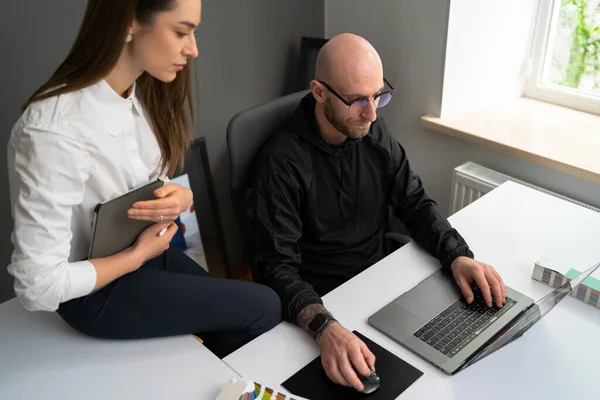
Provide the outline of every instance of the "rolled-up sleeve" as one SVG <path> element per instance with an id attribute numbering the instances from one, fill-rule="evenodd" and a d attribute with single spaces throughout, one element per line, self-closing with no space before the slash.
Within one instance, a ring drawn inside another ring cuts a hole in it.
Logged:
<path id="1" fill-rule="evenodd" d="M 90 261 L 69 262 L 72 235 L 71 222 L 73 208 L 82 202 L 86 182 L 89 172 L 89 158 L 81 141 L 70 127 L 54 122 L 46 124 L 42 123 L 15 130 L 9 142 L 8 155 L 9 180 L 11 192 L 11 210 L 14 222 L 14 228 L 11 238 L 14 248 L 8 270 L 15 279 L 14 286 L 15 292 L 25 308 L 31 311 L 36 310 L 55 311 L 61 303 L 91 293 L 96 283 L 96 270 Z"/>

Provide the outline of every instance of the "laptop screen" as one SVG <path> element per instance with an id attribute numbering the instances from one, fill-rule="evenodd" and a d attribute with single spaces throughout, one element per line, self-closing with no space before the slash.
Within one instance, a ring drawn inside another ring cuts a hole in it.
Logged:
<path id="1" fill-rule="evenodd" d="M 460 368 L 463 369 L 473 364 L 519 337 L 540 319 L 545 315 L 559 302 L 570 293 L 572 289 L 576 287 L 599 267 L 600 263 L 598 263 L 577 277 L 570 280 L 565 283 L 537 301 L 528 308 L 516 319 L 507 325 L 478 352 Z"/>

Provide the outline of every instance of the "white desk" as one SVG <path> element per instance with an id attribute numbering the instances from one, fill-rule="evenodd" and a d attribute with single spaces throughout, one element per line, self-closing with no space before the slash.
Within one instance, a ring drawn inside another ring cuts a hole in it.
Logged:
<path id="1" fill-rule="evenodd" d="M 64 399 L 171 399 L 210 400 L 215 399 L 228 380 L 237 375 L 191 335 L 160 339 L 125 341 L 112 341 L 96 339 L 85 336 L 72 329 L 56 313 L 28 312 L 14 299 L 0 305 L 0 399 Z"/>
<path id="2" fill-rule="evenodd" d="M 424 372 L 423 376 L 401 395 L 400 399 L 600 399 L 600 386 L 595 382 L 600 371 L 600 311 L 569 296 L 565 299 L 521 338 L 454 376 L 449 377 L 366 323 L 369 316 L 417 284 L 440 266 L 412 242 L 324 297 L 324 303 L 347 328 L 357 330 Z M 600 214 L 513 183 L 507 183 L 451 217 L 451 222 L 467 240 L 478 259 L 495 266 L 509 286 L 536 299 L 549 292 L 549 288 L 531 278 L 535 261 L 543 255 L 566 263 L 581 271 L 600 261 Z M 263 335 L 223 360 L 244 377 L 256 380 L 275 388 L 318 355 L 318 349 L 308 336 L 298 328 L 286 323 Z"/>

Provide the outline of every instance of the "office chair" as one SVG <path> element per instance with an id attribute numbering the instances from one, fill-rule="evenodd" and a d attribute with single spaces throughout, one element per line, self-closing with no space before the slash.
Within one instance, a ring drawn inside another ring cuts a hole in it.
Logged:
<path id="1" fill-rule="evenodd" d="M 234 210 L 241 235 L 244 259 L 249 263 L 251 272 L 255 276 L 253 269 L 253 261 L 251 249 L 252 245 L 251 208 L 251 195 L 254 158 L 268 140 L 283 127 L 292 116 L 300 101 L 310 90 L 305 90 L 284 96 L 258 106 L 240 112 L 233 117 L 228 124 L 226 137 L 230 163 L 230 180 L 232 201 Z"/>
<path id="2" fill-rule="evenodd" d="M 225 237 L 218 205 L 215 188 L 209 162 L 206 141 L 204 137 L 194 139 L 186 156 L 183 168 L 176 171 L 172 177 L 175 181 L 180 175 L 187 175 L 190 187 L 193 192 L 193 201 L 191 211 L 195 216 L 205 260 L 208 265 L 203 265 L 212 273 L 221 268 L 228 279 L 232 277 L 230 265 L 225 242 Z M 186 248 L 181 250 L 194 250 L 186 247 L 191 243 L 185 243 L 183 229 L 177 232 L 180 233 Z M 172 245 L 179 247 L 177 242 L 173 241 Z M 189 229 L 191 233 L 195 229 Z"/>

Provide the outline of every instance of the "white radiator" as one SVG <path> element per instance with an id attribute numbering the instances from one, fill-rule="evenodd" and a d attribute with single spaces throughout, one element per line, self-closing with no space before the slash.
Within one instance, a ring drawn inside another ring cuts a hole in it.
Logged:
<path id="1" fill-rule="evenodd" d="M 454 169 L 450 201 L 450 216 L 505 182 L 509 180 L 570 202 L 600 213 L 600 209 L 578 201 L 509 176 L 469 161 L 459 166 Z"/>

